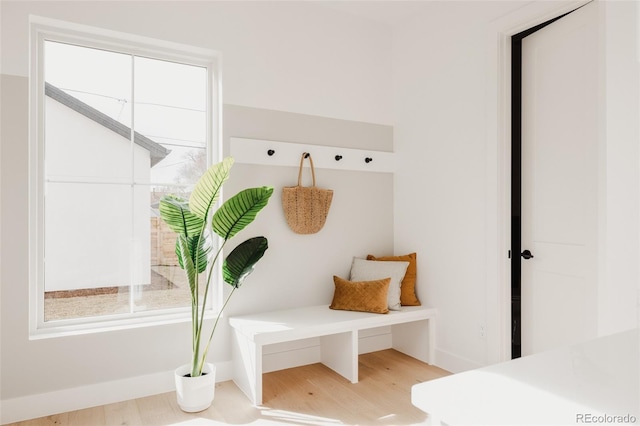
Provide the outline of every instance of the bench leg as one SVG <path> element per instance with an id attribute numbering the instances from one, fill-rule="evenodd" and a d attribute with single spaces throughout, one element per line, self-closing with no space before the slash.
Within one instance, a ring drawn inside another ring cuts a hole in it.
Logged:
<path id="1" fill-rule="evenodd" d="M 323 336 L 320 338 L 321 348 L 321 362 L 347 379 L 352 383 L 358 383 L 358 360 L 357 337 L 357 332 L 354 331 Z"/>
<path id="2" fill-rule="evenodd" d="M 240 333 L 234 332 L 233 341 L 233 380 L 236 384 L 247 396 L 254 405 L 258 405 L 262 404 L 262 346 L 248 339 Z"/>
<path id="3" fill-rule="evenodd" d="M 392 347 L 397 350 L 429 364 L 434 364 L 435 360 L 435 320 L 433 318 L 413 322 L 398 324 L 392 326 Z"/>

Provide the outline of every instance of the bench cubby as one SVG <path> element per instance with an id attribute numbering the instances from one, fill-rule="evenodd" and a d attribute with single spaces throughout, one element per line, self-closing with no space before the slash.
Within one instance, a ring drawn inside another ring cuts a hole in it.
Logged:
<path id="1" fill-rule="evenodd" d="M 358 383 L 358 354 L 359 332 L 373 328 L 389 326 L 391 331 L 392 348 L 430 364 L 434 363 L 436 309 L 420 306 L 405 306 L 400 310 L 382 314 L 336 310 L 329 309 L 327 305 L 314 306 L 231 317 L 229 321 L 233 331 L 233 380 L 256 406 L 262 403 L 263 346 L 310 338 L 319 338 L 320 346 L 320 361 L 327 366 L 353 383 Z"/>

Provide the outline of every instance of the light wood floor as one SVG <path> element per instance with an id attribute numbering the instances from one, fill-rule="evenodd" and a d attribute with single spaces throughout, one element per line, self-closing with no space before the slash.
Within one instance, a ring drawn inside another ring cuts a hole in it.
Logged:
<path id="1" fill-rule="evenodd" d="M 451 374 L 444 370 L 428 365 L 394 350 L 390 349 L 359 356 L 359 383 L 353 384 L 322 364 L 315 364 L 264 374 L 263 379 L 263 405 L 254 407 L 232 381 L 217 383 L 214 403 L 210 408 L 200 413 L 188 414 L 179 409 L 173 392 L 21 422 L 12 424 L 23 426 L 62 425 L 85 426 L 148 425 L 152 426 L 171 425 L 189 426 L 229 424 L 238 425 L 407 425 L 424 423 L 428 415 L 411 405 L 410 388 L 415 384 Z"/>

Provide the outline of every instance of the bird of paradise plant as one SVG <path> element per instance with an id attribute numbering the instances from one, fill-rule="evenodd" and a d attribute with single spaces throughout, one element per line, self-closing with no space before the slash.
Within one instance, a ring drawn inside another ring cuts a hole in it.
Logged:
<path id="1" fill-rule="evenodd" d="M 227 242 L 253 221 L 258 213 L 266 206 L 274 188 L 266 186 L 246 189 L 225 201 L 216 209 L 217 202 L 223 185 L 228 179 L 234 158 L 229 157 L 210 167 L 198 180 L 188 200 L 172 195 L 164 196 L 160 202 L 160 214 L 162 219 L 177 235 L 175 250 L 180 266 L 185 272 L 189 285 L 191 297 L 192 347 L 191 377 L 201 376 L 211 342 L 218 323 L 223 311 L 236 289 L 240 287 L 245 279 L 253 270 L 256 263 L 261 259 L 268 247 L 267 239 L 261 236 L 248 239 L 232 250 L 225 258 L 222 267 L 222 274 L 224 282 L 232 287 L 214 322 L 208 337 L 204 333 L 205 313 L 215 266 Z M 221 238 L 215 253 L 212 253 L 214 233 Z M 204 283 L 204 287 L 201 295 L 201 287 Z"/>

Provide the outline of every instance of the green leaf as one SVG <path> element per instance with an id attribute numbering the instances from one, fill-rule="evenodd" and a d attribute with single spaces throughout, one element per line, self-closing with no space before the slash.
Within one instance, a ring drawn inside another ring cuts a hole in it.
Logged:
<path id="1" fill-rule="evenodd" d="M 192 258 L 187 239 L 184 235 L 178 235 L 177 241 L 176 252 L 181 264 L 181 266 L 185 271 L 189 283 L 192 299 L 196 290 L 195 288 L 196 278 L 197 274 L 195 268 Z"/>
<path id="2" fill-rule="evenodd" d="M 233 157 L 226 157 L 223 161 L 212 166 L 203 174 L 196 184 L 191 194 L 189 201 L 189 207 L 191 212 L 202 219 L 206 220 L 211 209 L 215 204 L 219 196 L 223 183 L 229 178 L 230 170 L 234 162 Z"/>
<path id="3" fill-rule="evenodd" d="M 268 187 L 264 186 L 262 187 L 245 189 L 226 201 L 215 213 L 212 220 L 213 231 L 226 240 L 231 238 L 243 229 L 254 220 L 256 216 L 267 204 L 269 199 L 273 192 L 273 187 Z"/>
<path id="4" fill-rule="evenodd" d="M 188 237 L 201 234 L 204 227 L 204 220 L 195 215 L 190 211 L 186 200 L 172 195 L 167 195 L 162 197 L 159 204 L 160 215 L 163 221 L 175 232 L 181 235 Z"/>
<path id="5" fill-rule="evenodd" d="M 240 287 L 245 278 L 254 270 L 254 266 L 262 257 L 268 248 L 268 242 L 266 238 L 261 236 L 249 239 L 239 245 L 228 255 L 223 264 L 222 270 L 224 281 L 228 284 L 236 288 Z"/>
<path id="6" fill-rule="evenodd" d="M 197 272 L 201 273 L 205 271 L 208 263 L 208 254 L 210 253 L 211 249 L 208 239 L 203 236 L 200 239 L 200 235 L 185 237 L 185 242 L 189 250 L 189 255 L 195 268 L 197 264 Z M 179 266 L 183 269 L 185 269 L 184 262 L 180 251 L 181 249 L 179 239 L 176 242 L 176 253 L 179 262 Z"/>

